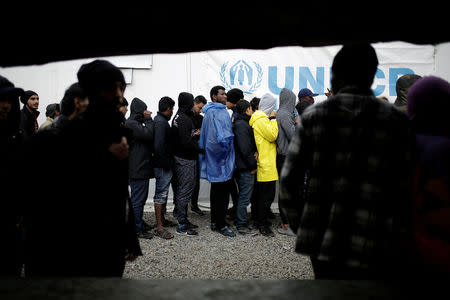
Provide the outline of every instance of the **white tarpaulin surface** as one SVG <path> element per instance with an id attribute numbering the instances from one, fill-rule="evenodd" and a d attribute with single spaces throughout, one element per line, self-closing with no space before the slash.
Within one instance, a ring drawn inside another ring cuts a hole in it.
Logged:
<path id="1" fill-rule="evenodd" d="M 209 89 L 215 85 L 222 85 L 228 90 L 232 88 L 238 88 L 244 91 L 246 99 L 250 100 L 254 96 L 260 97 L 266 93 L 271 93 L 277 98 L 282 88 L 289 88 L 297 94 L 299 90 L 306 87 L 323 96 L 318 96 L 319 101 L 325 99 L 324 93 L 330 88 L 331 68 L 333 58 L 342 46 L 330 46 L 317 48 L 289 47 L 276 48 L 267 50 L 234 50 L 203 52 L 194 55 L 198 55 L 196 62 L 192 64 L 192 90 L 201 92 L 209 96 Z M 423 76 L 433 74 L 434 70 L 434 47 L 429 45 L 425 46 L 415 45 L 399 42 L 373 44 L 378 56 L 379 64 L 374 83 L 372 87 L 376 96 L 386 96 L 391 102 L 395 100 L 396 94 L 395 85 L 398 78 L 404 74 L 413 73 Z"/>

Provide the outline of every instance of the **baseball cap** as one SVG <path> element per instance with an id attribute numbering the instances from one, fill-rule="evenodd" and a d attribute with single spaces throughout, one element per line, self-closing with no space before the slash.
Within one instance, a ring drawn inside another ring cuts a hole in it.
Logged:
<path id="1" fill-rule="evenodd" d="M 298 94 L 298 98 L 302 98 L 307 96 L 314 97 L 319 95 L 320 94 L 312 93 L 312 91 L 307 88 L 304 88 L 300 90 Z"/>

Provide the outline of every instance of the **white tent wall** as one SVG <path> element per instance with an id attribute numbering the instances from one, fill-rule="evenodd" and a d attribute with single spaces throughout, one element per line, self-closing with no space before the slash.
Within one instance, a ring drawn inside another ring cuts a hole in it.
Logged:
<path id="1" fill-rule="evenodd" d="M 235 71 L 236 78 L 234 87 L 239 83 L 247 93 L 245 98 L 249 100 L 254 96 L 261 96 L 268 91 L 277 96 L 274 91 L 290 84 L 292 89 L 297 93 L 302 84 L 300 79 L 302 70 L 309 72 L 311 80 L 302 82 L 312 89 L 320 86 L 321 91 L 314 91 L 322 94 L 315 99 L 319 102 L 327 98 L 323 94 L 329 86 L 330 70 L 332 59 L 341 46 L 331 46 L 316 48 L 286 47 L 263 50 L 230 50 L 175 54 L 160 54 L 127 56 L 106 58 L 123 70 L 127 84 L 125 96 L 130 104 L 133 98 L 137 97 L 144 101 L 155 117 L 160 97 L 169 96 L 177 102 L 178 94 L 184 91 L 190 92 L 195 96 L 201 94 L 209 100 L 209 91 L 213 85 L 230 85 L 231 66 L 253 68 L 253 74 Z M 427 45 L 415 45 L 399 42 L 374 44 L 379 57 L 381 73 L 375 79 L 373 88 L 379 87 L 382 95 L 387 96 L 390 101 L 394 102 L 395 82 L 397 77 L 401 75 L 394 72 L 395 78 L 389 78 L 392 68 L 408 66 L 411 62 L 415 73 L 422 75 L 437 75 L 450 82 L 450 42 L 435 46 Z M 82 59 L 69 61 L 59 62 L 36 66 L 0 68 L 0 75 L 5 76 L 17 86 L 27 90 L 33 90 L 39 94 L 41 114 L 38 119 L 39 125 L 45 121 L 45 109 L 48 104 L 59 102 L 62 98 L 65 90 L 73 83 L 77 81 L 76 74 L 81 65 L 94 59 Z M 209 184 L 202 180 L 200 199 L 209 199 Z M 270 78 L 271 71 L 275 70 L 275 79 Z M 287 79 L 289 71 L 293 74 L 291 80 Z M 319 83 L 319 70 L 323 78 Z M 154 195 L 151 188 L 149 198 Z M 153 179 L 150 186 L 154 187 Z M 409 55 L 402 55 L 407 51 Z"/>

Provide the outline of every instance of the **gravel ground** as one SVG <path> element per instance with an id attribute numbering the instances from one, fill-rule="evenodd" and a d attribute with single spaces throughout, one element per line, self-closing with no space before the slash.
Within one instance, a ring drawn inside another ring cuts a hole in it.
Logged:
<path id="1" fill-rule="evenodd" d="M 209 211 L 202 206 L 207 215 L 199 216 L 189 211 L 189 218 L 192 223 L 198 225 L 199 236 L 194 237 L 182 236 L 175 233 L 175 228 L 168 228 L 174 234 L 174 238 L 170 240 L 164 240 L 158 237 L 154 237 L 150 240 L 140 239 L 143 256 L 139 257 L 136 261 L 127 263 L 124 274 L 124 278 L 142 279 L 314 279 L 311 263 L 308 257 L 300 255 L 294 252 L 295 237 L 279 234 L 273 226 L 275 237 L 265 237 L 259 234 L 252 236 L 238 234 L 234 226 L 232 228 L 237 234 L 236 238 L 225 237 L 216 232 L 210 230 L 210 218 Z M 147 205 L 144 214 L 144 220 L 150 224 L 155 224 L 154 212 Z M 272 220 L 273 225 L 279 223 L 279 216 L 274 208 L 273 210 L 276 214 L 276 220 Z M 168 219 L 174 221 L 172 217 L 172 209 L 168 207 Z"/>

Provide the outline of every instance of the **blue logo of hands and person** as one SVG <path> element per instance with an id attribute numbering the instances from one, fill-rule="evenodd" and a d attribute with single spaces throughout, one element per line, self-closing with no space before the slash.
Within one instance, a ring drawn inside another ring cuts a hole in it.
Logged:
<path id="1" fill-rule="evenodd" d="M 244 60 L 240 59 L 229 67 L 229 61 L 225 62 L 221 67 L 220 76 L 223 86 L 228 90 L 233 88 L 237 88 L 241 89 L 244 93 L 249 95 L 254 93 L 260 86 L 262 81 L 263 72 L 262 68 L 258 63 L 254 62 L 250 64 Z"/>

